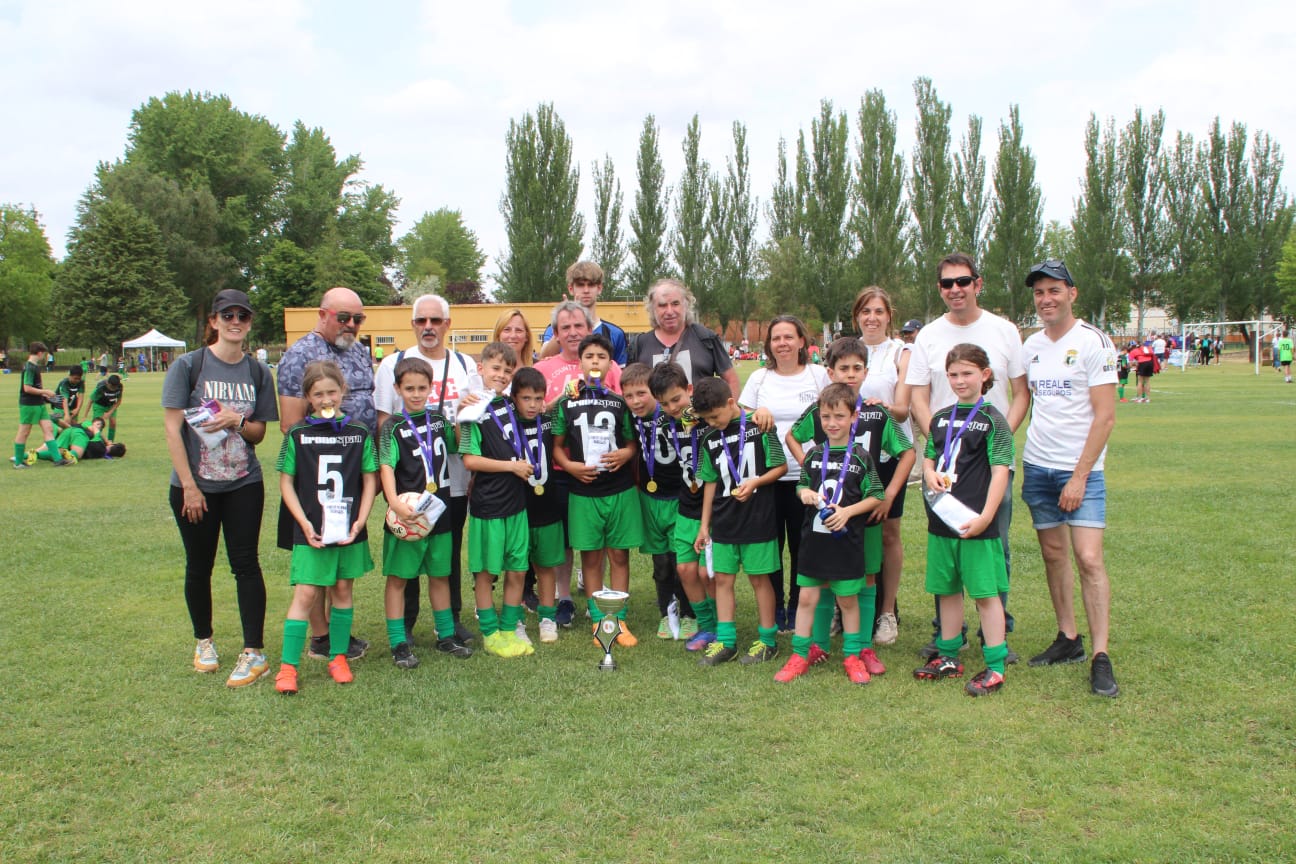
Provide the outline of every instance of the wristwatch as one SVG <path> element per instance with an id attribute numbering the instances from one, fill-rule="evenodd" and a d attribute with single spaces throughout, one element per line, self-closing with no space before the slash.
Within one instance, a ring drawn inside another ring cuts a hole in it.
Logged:
<path id="1" fill-rule="evenodd" d="M 246 415 L 242 415 L 238 424 L 237 431 L 242 432 L 247 421 Z"/>

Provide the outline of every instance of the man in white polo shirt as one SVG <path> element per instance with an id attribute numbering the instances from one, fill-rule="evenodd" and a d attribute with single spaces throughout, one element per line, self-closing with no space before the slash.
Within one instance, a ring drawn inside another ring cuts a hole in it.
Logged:
<path id="1" fill-rule="evenodd" d="M 911 387 L 911 413 L 916 429 L 927 435 L 933 414 L 958 402 L 946 378 L 945 356 L 952 347 L 961 343 L 975 344 L 987 352 L 994 375 L 994 383 L 986 398 L 1002 413 L 1015 433 L 1024 418 L 1027 404 L 1026 377 L 1021 357 L 1021 337 L 1014 323 L 978 307 L 978 297 L 984 285 L 971 256 L 955 251 L 938 263 L 938 286 L 948 312 L 921 328 L 915 340 L 905 381 Z M 1006 540 L 1003 544 L 1006 568 L 1011 575 L 1008 537 L 1012 514 L 1011 495 L 1013 472 L 1010 467 L 1009 485 L 996 517 L 999 536 Z M 1000 595 L 1004 604 L 1007 630 L 1012 633 L 1014 619 L 1007 611 L 1007 591 Z M 933 641 L 919 652 L 925 657 L 935 656 L 936 649 Z M 1018 655 L 1010 649 L 1007 662 L 1015 663 Z M 939 606 L 937 602 L 937 620 L 933 622 L 939 636 Z"/>
<path id="2" fill-rule="evenodd" d="M 1036 264 L 1026 277 L 1043 330 L 1027 338 L 1021 354 L 1027 369 L 1032 410 L 1024 449 L 1022 498 L 1031 511 L 1046 570 L 1048 586 L 1058 625 L 1058 636 L 1048 648 L 1028 661 L 1032 667 L 1085 661 L 1083 638 L 1077 632 L 1073 603 L 1073 574 L 1068 546 L 1073 550 L 1094 652 L 1089 682 L 1093 693 L 1114 698 L 1119 691 L 1108 655 L 1110 588 L 1104 561 L 1105 487 L 1103 468 L 1107 442 L 1114 426 L 1117 353 L 1111 340 L 1101 331 L 1074 316 L 1073 305 L 1078 291 L 1063 261 L 1055 259 Z"/>

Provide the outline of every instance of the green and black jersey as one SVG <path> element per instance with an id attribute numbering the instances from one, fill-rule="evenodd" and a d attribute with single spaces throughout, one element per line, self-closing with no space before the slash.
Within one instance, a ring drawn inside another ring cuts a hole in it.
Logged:
<path id="1" fill-rule="evenodd" d="M 566 514 L 565 498 L 556 494 L 557 484 L 552 482 L 553 474 L 553 421 L 550 416 L 542 414 L 529 422 L 519 417 L 518 421 L 526 435 L 526 443 L 532 455 L 532 462 L 539 462 L 538 473 L 528 480 L 527 497 L 528 524 L 532 527 L 541 527 L 562 521 Z"/>
<path id="2" fill-rule="evenodd" d="M 962 404 L 938 411 L 932 419 L 925 457 L 940 463 L 948 431 L 952 450 L 952 473 L 956 476 L 950 493 L 973 512 L 980 513 L 984 508 L 990 485 L 992 466 L 1012 466 L 1015 458 L 1012 432 L 1005 417 L 987 400 L 970 421 L 964 419 L 970 414 L 973 406 Z M 958 540 L 960 536 L 928 508 L 929 533 Z M 996 521 L 991 520 L 989 527 L 975 539 L 989 539 L 999 537 Z M 954 428 L 950 430 L 951 413 L 956 417 Z M 954 444 L 954 439 L 965 426 L 965 430 Z"/>
<path id="3" fill-rule="evenodd" d="M 368 429 L 362 424 L 354 422 L 337 423 L 308 418 L 292 427 L 284 437 L 277 463 L 278 471 L 294 478 L 293 485 L 304 514 L 317 531 L 323 531 L 325 501 L 347 501 L 351 515 L 350 522 L 354 522 L 363 494 L 363 474 L 377 472 L 377 463 Z M 308 540 L 294 519 L 293 540 L 294 545 L 308 545 Z M 355 542 L 367 542 L 367 529 L 362 527 Z"/>
<path id="4" fill-rule="evenodd" d="M 26 392 L 25 386 L 29 386 L 43 390 L 41 369 L 37 364 L 30 361 L 24 364 L 19 391 L 19 406 L 40 406 L 46 404 L 46 398 L 38 394 L 30 394 Z"/>
<path id="5" fill-rule="evenodd" d="M 460 426 L 460 453 L 475 455 L 494 460 L 513 461 L 525 460 L 525 452 L 521 445 L 520 430 L 514 428 L 507 397 L 496 397 L 490 404 L 486 413 L 478 423 L 466 423 Z M 526 509 L 526 493 L 530 489 L 526 482 L 510 472 L 474 472 L 469 493 L 470 515 L 482 519 L 498 519 L 512 516 Z"/>
<path id="6" fill-rule="evenodd" d="M 777 432 L 762 433 L 749 419 L 744 425 L 737 419 L 722 430 L 712 429 L 700 440 L 702 455 L 699 466 L 699 479 L 703 482 L 716 482 L 712 505 L 711 536 L 714 542 L 735 545 L 757 543 L 777 539 L 778 530 L 773 489 L 760 488 L 745 502 L 734 501 L 731 493 L 742 483 L 756 478 L 785 463 L 784 451 L 777 439 Z"/>
<path id="7" fill-rule="evenodd" d="M 109 387 L 106 379 L 97 383 L 91 397 L 92 403 L 99 406 L 104 409 L 110 409 L 120 402 L 123 394 L 124 388 L 119 385 L 117 389 L 112 391 Z"/>
<path id="8" fill-rule="evenodd" d="M 866 498 L 885 499 L 885 493 L 872 458 L 857 445 L 850 448 L 849 462 L 845 460 L 847 447 L 833 447 L 825 453 L 823 445 L 815 445 L 807 453 L 797 485 L 798 490 L 808 488 L 818 492 L 827 503 L 840 493 L 836 503 L 843 507 L 853 506 Z M 822 580 L 838 580 L 857 579 L 862 575 L 864 560 L 864 539 L 868 516 L 857 516 L 848 521 L 843 535 L 835 535 L 823 525 L 818 508 L 807 506 L 802 528 L 798 566 L 799 574 Z"/>
<path id="9" fill-rule="evenodd" d="M 889 411 L 881 405 L 862 405 L 855 427 L 855 444 L 867 453 L 875 466 L 897 459 L 906 451 L 913 449 L 913 445 L 901 426 L 895 422 Z M 822 445 L 826 440 L 820 420 L 818 402 L 807 408 L 791 428 L 793 439 L 804 445 L 812 441 Z"/>
<path id="10" fill-rule="evenodd" d="M 76 412 L 80 405 L 85 389 L 85 384 L 83 379 L 74 383 L 70 377 L 61 378 L 54 392 L 63 399 L 62 409 L 70 414 Z"/>
<path id="11" fill-rule="evenodd" d="M 670 434 L 672 419 L 658 408 L 649 418 L 634 417 L 633 421 L 639 442 L 639 452 L 637 461 L 638 483 L 639 489 L 652 497 L 667 500 L 677 499 L 685 487 L 680 463 Z M 656 485 L 651 491 L 647 486 L 650 480 Z M 652 463 L 650 467 L 648 460 L 651 455 Z"/>
<path id="12" fill-rule="evenodd" d="M 444 416 L 433 410 L 425 410 L 410 415 L 408 423 L 402 414 L 391 415 L 384 424 L 380 433 L 379 463 L 393 468 L 397 494 L 426 491 L 429 479 L 436 484 L 436 494 L 448 508 L 450 504 L 450 480 L 448 455 L 457 452 L 457 443 Z M 452 519 L 444 518 L 435 522 L 431 534 L 449 533 Z M 431 465 L 427 465 L 419 441 L 421 436 L 425 442 L 431 436 Z"/>
<path id="13" fill-rule="evenodd" d="M 564 436 L 570 460 L 584 463 L 587 453 L 606 452 L 623 447 L 635 439 L 631 421 L 631 413 L 621 396 L 604 388 L 595 389 L 582 384 L 576 396 L 562 399 L 557 408 L 553 426 L 554 437 Z M 600 471 L 592 483 L 571 482 L 569 494 L 587 497 L 605 497 L 618 494 L 634 487 L 634 472 L 629 464 L 616 471 Z"/>
<path id="14" fill-rule="evenodd" d="M 691 519 L 700 520 L 702 513 L 704 484 L 698 476 L 702 459 L 701 440 L 711 428 L 692 415 L 692 411 L 686 411 L 679 422 L 674 422 L 668 431 L 680 465 L 682 487 L 679 494 L 679 515 Z"/>

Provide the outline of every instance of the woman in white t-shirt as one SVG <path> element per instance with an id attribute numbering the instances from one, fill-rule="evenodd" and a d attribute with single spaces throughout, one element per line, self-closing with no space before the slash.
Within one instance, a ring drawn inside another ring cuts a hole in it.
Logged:
<path id="1" fill-rule="evenodd" d="M 776 597 L 776 621 L 781 631 L 793 630 L 799 593 L 796 580 L 800 536 L 805 509 L 794 491 L 800 474 L 800 464 L 788 454 L 782 442 L 793 424 L 829 383 L 828 374 L 823 367 L 809 363 L 809 336 L 804 324 L 796 316 L 784 315 L 773 319 L 768 327 L 764 350 L 766 366 L 753 372 L 746 382 L 739 399 L 741 405 L 753 411 L 753 421 L 761 426 L 773 421 L 789 470 L 774 486 L 777 517 L 779 521 L 778 539 L 780 568 L 771 578 Z M 785 542 L 789 553 L 790 573 L 785 591 L 781 563 Z"/>
<path id="2" fill-rule="evenodd" d="M 914 435 L 909 418 L 909 385 L 903 383 L 908 367 L 910 345 L 892 335 L 893 307 L 888 293 L 875 285 L 862 290 L 852 307 L 852 319 L 868 351 L 868 373 L 859 392 L 865 400 L 879 399 L 912 442 Z M 903 546 L 901 541 L 900 520 L 904 512 L 905 490 L 903 485 L 895 499 L 876 511 L 877 518 L 886 517 L 883 526 L 883 565 L 877 601 L 874 641 L 879 645 L 892 645 L 897 637 L 896 598 L 903 565 Z M 890 487 L 898 463 L 884 454 L 878 466 L 879 478 L 885 487 Z"/>

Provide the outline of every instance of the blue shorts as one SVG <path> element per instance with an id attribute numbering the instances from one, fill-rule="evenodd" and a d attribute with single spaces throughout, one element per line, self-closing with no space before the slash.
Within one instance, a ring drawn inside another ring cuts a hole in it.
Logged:
<path id="1" fill-rule="evenodd" d="M 1022 490 L 1022 499 L 1031 510 L 1033 526 L 1037 531 L 1065 525 L 1105 529 L 1105 481 L 1103 471 L 1094 471 L 1088 475 L 1084 495 L 1078 508 L 1070 512 L 1062 511 L 1058 505 L 1058 497 L 1074 472 L 1042 467 L 1025 463 Z"/>

